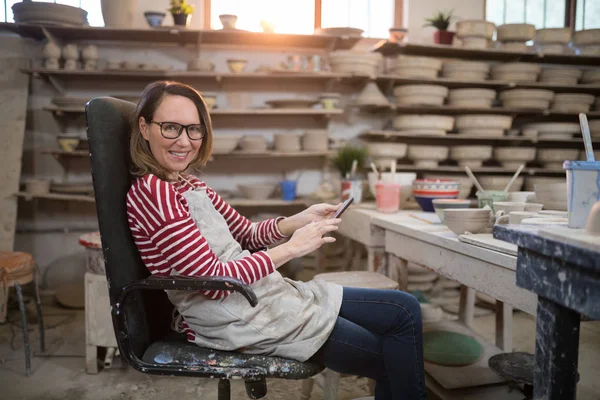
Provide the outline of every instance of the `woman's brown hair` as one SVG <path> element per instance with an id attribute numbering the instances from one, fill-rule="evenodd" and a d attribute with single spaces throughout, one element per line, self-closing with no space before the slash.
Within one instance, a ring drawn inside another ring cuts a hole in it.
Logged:
<path id="1" fill-rule="evenodd" d="M 212 125 L 207 106 L 200 93 L 190 86 L 178 82 L 168 81 L 158 81 L 150 84 L 144 89 L 136 108 L 131 117 L 132 132 L 130 138 L 130 152 L 132 163 L 132 175 L 141 176 L 151 173 L 163 180 L 168 180 L 169 172 L 157 162 L 152 153 L 149 144 L 142 135 L 139 128 L 139 120 L 142 116 L 148 123 L 152 120 L 155 112 L 165 96 L 170 95 L 177 95 L 185 97 L 193 101 L 197 109 L 201 120 L 200 123 L 205 125 L 206 132 L 197 155 L 188 166 L 187 169 L 201 169 L 207 162 L 213 149 L 213 138 Z"/>

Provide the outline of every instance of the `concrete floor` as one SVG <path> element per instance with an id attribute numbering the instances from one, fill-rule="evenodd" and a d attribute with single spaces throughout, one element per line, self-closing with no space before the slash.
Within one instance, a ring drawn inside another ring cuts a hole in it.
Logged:
<path id="1" fill-rule="evenodd" d="M 162 377 L 145 375 L 130 369 L 122 369 L 115 365 L 109 370 L 105 370 L 96 375 L 88 375 L 85 371 L 85 343 L 83 311 L 74 311 L 52 306 L 45 306 L 44 310 L 48 352 L 46 357 L 39 356 L 39 338 L 37 330 L 31 329 L 30 338 L 35 354 L 32 375 L 28 378 L 24 376 L 24 363 L 22 333 L 16 322 L 0 325 L 0 398 L 8 400 L 101 400 L 216 399 L 217 381 L 206 379 Z M 580 345 L 580 370 L 581 380 L 578 387 L 578 400 L 598 400 L 600 396 L 600 322 L 587 322 L 582 325 Z M 514 314 L 514 350 L 534 352 L 535 323 L 534 318 L 519 312 Z M 269 391 L 265 399 L 281 399 L 290 400 L 299 398 L 301 381 L 269 380 Z M 353 399 L 368 395 L 368 384 L 366 379 L 349 377 L 341 380 L 340 399 Z M 494 339 L 494 315 L 489 315 L 475 319 L 475 329 L 490 341 Z M 232 399 L 247 399 L 242 381 L 232 381 Z M 322 392 L 315 384 L 312 399 L 323 399 Z M 18 321 L 18 312 L 12 311 L 9 317 L 11 321 Z"/>

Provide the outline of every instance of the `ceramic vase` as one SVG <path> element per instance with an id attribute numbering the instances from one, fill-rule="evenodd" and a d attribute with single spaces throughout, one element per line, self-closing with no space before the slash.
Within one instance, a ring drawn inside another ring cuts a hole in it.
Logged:
<path id="1" fill-rule="evenodd" d="M 105 27 L 112 28 L 129 28 L 133 26 L 134 15 L 137 8 L 137 0 L 101 0 L 101 6 Z"/>
<path id="2" fill-rule="evenodd" d="M 97 46 L 93 45 L 88 45 L 82 49 L 81 53 L 83 61 L 84 66 L 82 67 L 86 70 L 94 70 L 97 68 L 98 54 L 98 50 Z"/>
<path id="3" fill-rule="evenodd" d="M 62 54 L 64 61 L 65 59 L 64 68 L 66 70 L 73 70 L 77 69 L 77 62 L 79 58 L 79 53 L 77 45 L 73 44 L 69 44 L 64 46 L 62 50 Z"/>
<path id="4" fill-rule="evenodd" d="M 44 63 L 44 67 L 50 69 L 59 69 L 59 60 L 61 56 L 61 48 L 55 43 L 49 40 L 45 45 L 43 50 L 43 54 L 45 59 Z"/>

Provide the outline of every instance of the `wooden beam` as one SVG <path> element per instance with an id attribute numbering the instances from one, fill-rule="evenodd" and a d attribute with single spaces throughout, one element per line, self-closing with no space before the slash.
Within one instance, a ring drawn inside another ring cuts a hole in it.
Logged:
<path id="1" fill-rule="evenodd" d="M 322 0 L 315 0 L 314 9 L 314 28 L 317 29 L 321 27 L 322 21 Z"/>
<path id="2" fill-rule="evenodd" d="M 203 25 L 202 29 L 211 29 L 211 4 L 212 0 L 203 0 Z"/>
<path id="3" fill-rule="evenodd" d="M 577 0 L 566 0 L 565 9 L 565 27 L 569 27 L 570 29 L 574 31 L 575 30 L 576 22 L 576 20 Z"/>
<path id="4" fill-rule="evenodd" d="M 404 0 L 395 0 L 394 13 L 394 27 L 403 27 L 403 10 Z"/>

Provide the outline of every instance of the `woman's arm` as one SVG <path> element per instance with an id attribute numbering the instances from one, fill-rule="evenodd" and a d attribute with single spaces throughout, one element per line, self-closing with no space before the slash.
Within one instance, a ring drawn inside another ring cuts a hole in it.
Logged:
<path id="1" fill-rule="evenodd" d="M 252 283 L 270 274 L 278 267 L 293 257 L 293 252 L 287 247 L 273 249 L 268 252 L 260 251 L 241 259 L 222 263 L 214 253 L 201 233 L 189 213 L 185 199 L 169 184 L 151 175 L 135 182 L 127 196 L 128 217 L 133 236 L 143 261 L 153 274 L 167 276 L 173 274 L 183 276 L 225 276 L 237 278 L 248 284 Z M 207 291 L 203 293 L 214 299 L 226 296 L 228 292 L 218 291 Z"/>

